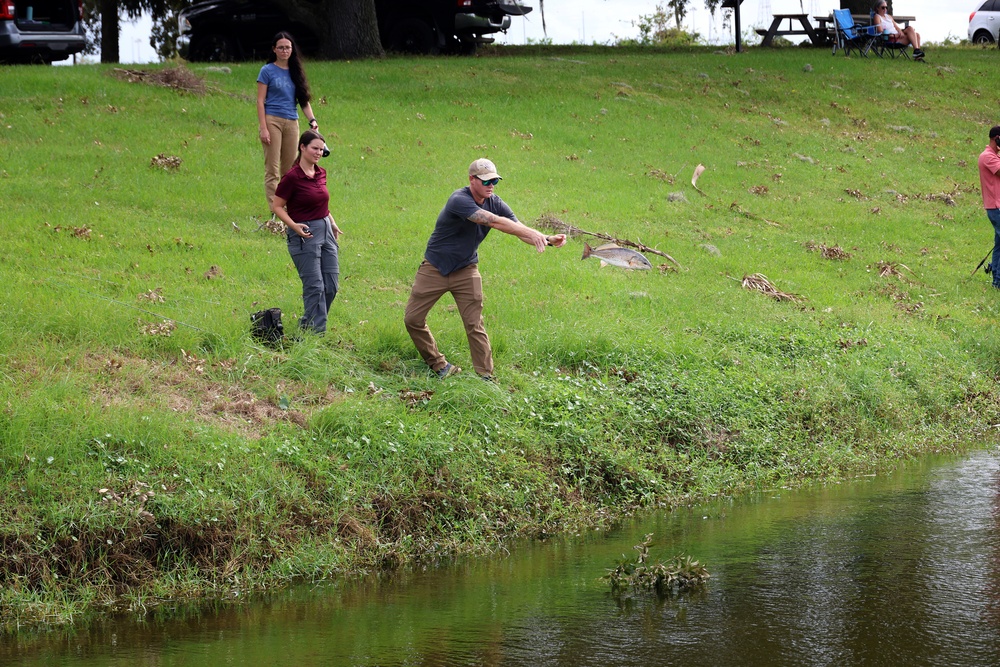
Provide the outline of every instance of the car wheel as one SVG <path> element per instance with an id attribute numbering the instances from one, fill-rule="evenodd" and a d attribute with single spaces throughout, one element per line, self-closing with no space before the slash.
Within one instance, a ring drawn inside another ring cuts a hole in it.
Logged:
<path id="1" fill-rule="evenodd" d="M 987 30 L 979 30 L 974 35 L 972 41 L 974 44 L 985 45 L 993 44 L 995 40 L 992 34 Z"/>
<path id="2" fill-rule="evenodd" d="M 432 27 L 422 19 L 410 18 L 398 22 L 392 29 L 390 41 L 390 49 L 398 52 L 416 54 L 432 54 L 438 51 L 436 36 Z"/>
<path id="3" fill-rule="evenodd" d="M 190 49 L 191 61 L 218 62 L 226 62 L 235 59 L 231 40 L 228 36 L 216 33 L 210 33 L 192 38 Z"/>
<path id="4" fill-rule="evenodd" d="M 478 49 L 478 42 L 474 40 L 458 40 L 457 53 L 464 56 L 474 56 Z"/>

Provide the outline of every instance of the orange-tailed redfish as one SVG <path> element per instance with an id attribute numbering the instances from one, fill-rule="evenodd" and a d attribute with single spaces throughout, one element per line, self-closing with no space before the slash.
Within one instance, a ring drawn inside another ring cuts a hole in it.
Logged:
<path id="1" fill-rule="evenodd" d="M 614 244 L 606 244 L 593 249 L 586 242 L 582 259 L 586 259 L 592 256 L 600 259 L 603 265 L 608 264 L 628 269 L 645 270 L 652 269 L 652 265 L 647 258 L 637 251 L 620 247 Z"/>

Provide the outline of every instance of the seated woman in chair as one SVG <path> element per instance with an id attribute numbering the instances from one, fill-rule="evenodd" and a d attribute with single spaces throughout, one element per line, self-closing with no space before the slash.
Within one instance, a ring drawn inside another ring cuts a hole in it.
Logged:
<path id="1" fill-rule="evenodd" d="M 877 33 L 885 34 L 892 43 L 913 46 L 913 57 L 917 59 L 923 59 L 924 53 L 920 47 L 920 36 L 912 26 L 902 27 L 887 12 L 887 3 L 883 0 L 877 0 L 873 17 L 873 23 Z"/>

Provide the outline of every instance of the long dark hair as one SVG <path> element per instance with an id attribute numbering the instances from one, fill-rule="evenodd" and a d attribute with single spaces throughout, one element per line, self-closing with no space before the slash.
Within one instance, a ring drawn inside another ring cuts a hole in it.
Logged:
<path id="1" fill-rule="evenodd" d="M 272 51 L 267 61 L 268 63 L 272 63 L 276 61 L 277 57 L 273 50 L 279 40 L 284 39 L 289 40 L 292 46 L 292 51 L 288 63 L 290 76 L 295 86 L 295 98 L 300 107 L 304 107 L 311 101 L 311 95 L 306 75 L 299 56 L 299 50 L 297 44 L 291 34 L 285 31 L 280 31 L 274 37 L 272 41 Z"/>
<path id="2" fill-rule="evenodd" d="M 319 139 L 325 142 L 324 137 L 316 130 L 309 129 L 302 134 L 298 142 L 298 148 L 295 163 L 297 164 L 301 158 L 301 148 L 303 145 L 307 146 L 314 140 Z"/>

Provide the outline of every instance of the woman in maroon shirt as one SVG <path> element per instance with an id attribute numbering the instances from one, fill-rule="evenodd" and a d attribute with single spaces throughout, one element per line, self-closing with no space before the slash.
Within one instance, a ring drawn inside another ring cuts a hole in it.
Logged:
<path id="1" fill-rule="evenodd" d="M 342 233 L 329 211 L 329 195 L 326 185 L 326 171 L 317 164 L 324 152 L 325 140 L 316 130 L 308 130 L 302 134 L 299 141 L 297 158 L 291 169 L 283 176 L 276 189 L 271 211 L 285 224 L 288 249 L 302 282 L 304 312 L 300 320 L 300 327 L 321 334 L 326 330 L 328 311 L 337 294 L 339 281 L 338 238 Z"/>

